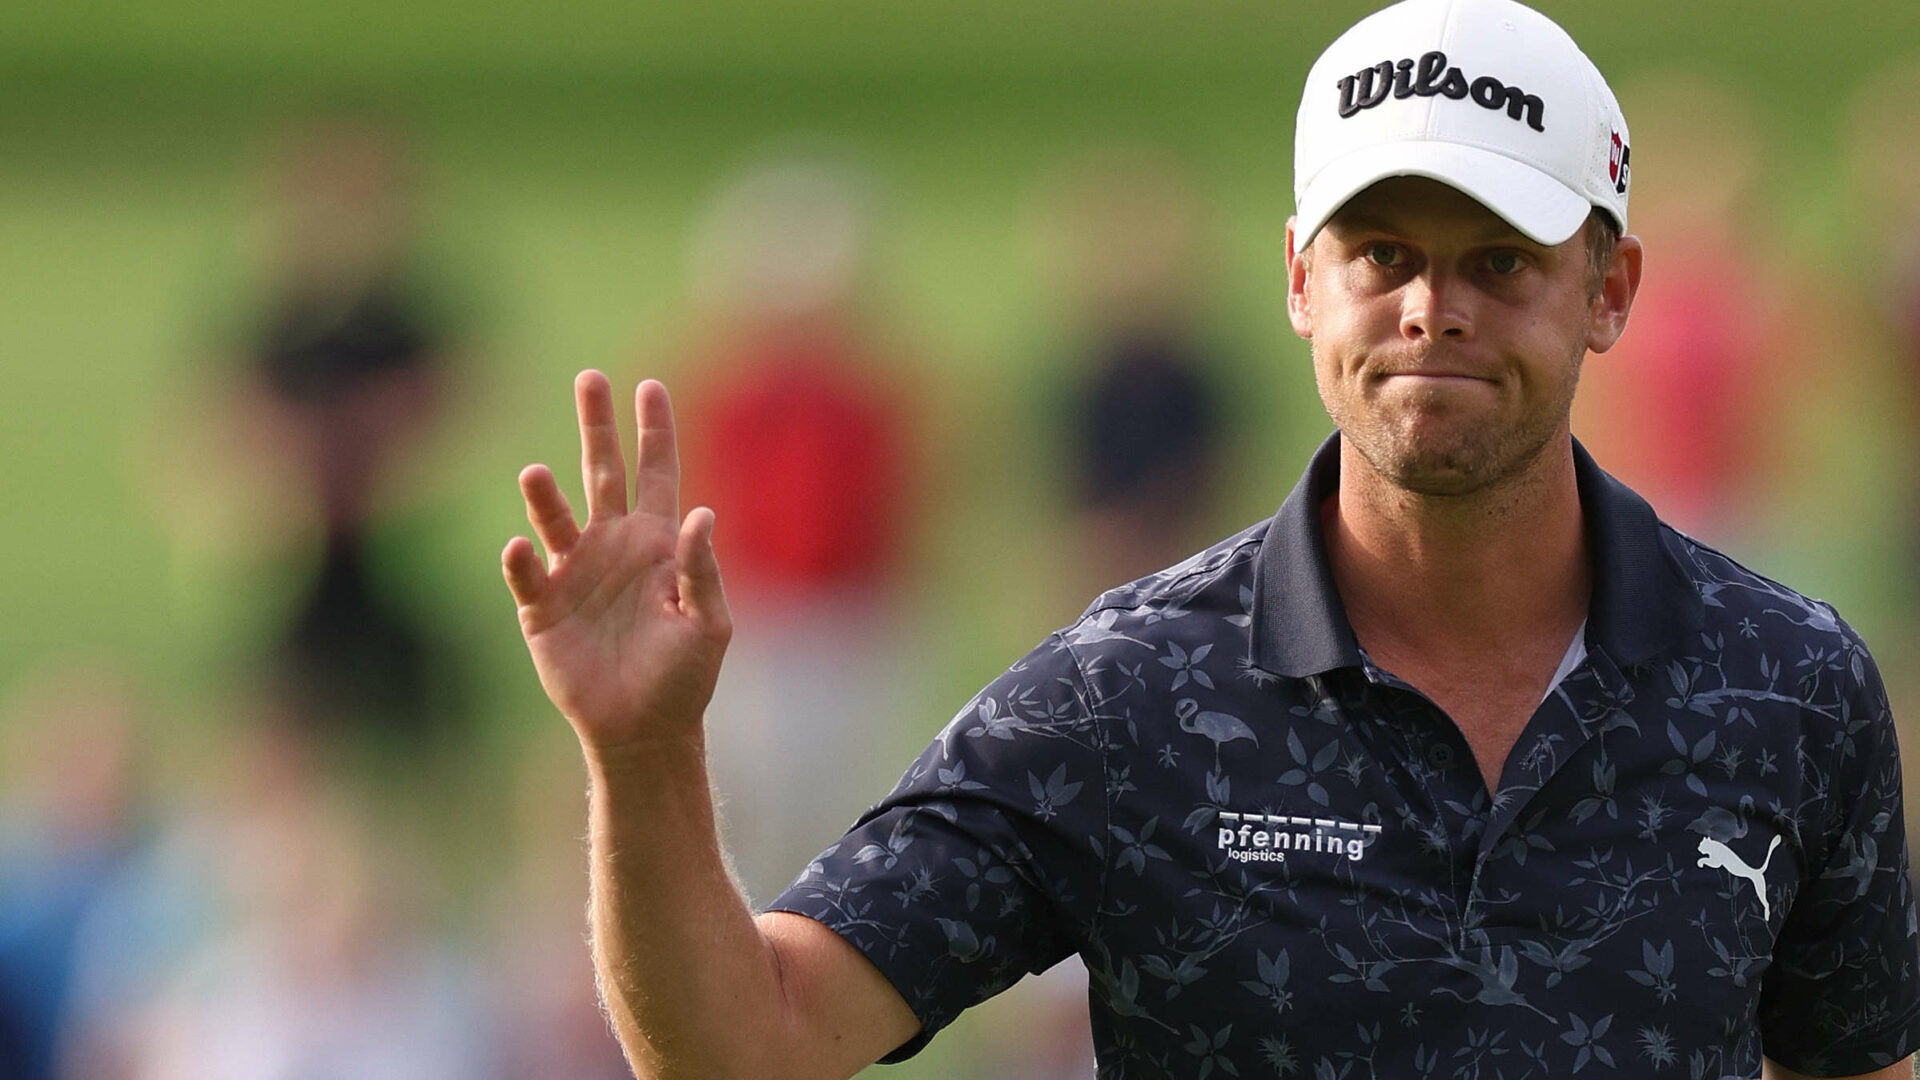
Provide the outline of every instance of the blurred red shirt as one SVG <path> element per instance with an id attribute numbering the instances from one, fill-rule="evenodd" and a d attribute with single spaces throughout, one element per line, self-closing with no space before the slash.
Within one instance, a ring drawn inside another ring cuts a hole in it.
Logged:
<path id="1" fill-rule="evenodd" d="M 686 462 L 686 505 L 709 505 L 717 513 L 717 544 L 729 582 L 752 590 L 787 593 L 882 586 L 899 561 L 908 531 L 911 411 L 905 394 L 873 369 L 862 346 L 843 328 L 829 326 L 768 332 L 721 348 L 704 378 L 696 375 L 680 427 Z"/>

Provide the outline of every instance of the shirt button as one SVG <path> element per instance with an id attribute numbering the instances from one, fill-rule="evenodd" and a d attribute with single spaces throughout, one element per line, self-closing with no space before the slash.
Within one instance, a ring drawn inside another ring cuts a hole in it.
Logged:
<path id="1" fill-rule="evenodd" d="M 1437 769 L 1447 769 L 1453 765 L 1455 756 L 1453 747 L 1449 743 L 1442 742 L 1430 745 L 1427 751 L 1427 758 L 1430 765 Z"/>

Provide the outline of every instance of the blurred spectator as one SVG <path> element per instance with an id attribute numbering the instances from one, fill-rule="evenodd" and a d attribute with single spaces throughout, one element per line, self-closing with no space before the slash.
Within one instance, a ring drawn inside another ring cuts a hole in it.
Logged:
<path id="1" fill-rule="evenodd" d="M 1668 74 L 1640 79 L 1622 90 L 1626 114 L 1633 118 L 1628 169 L 1634 184 L 1631 229 L 1645 241 L 1650 272 L 1636 299 L 1628 332 L 1613 351 L 1587 359 L 1573 416 L 1574 431 L 1613 473 L 1647 497 L 1663 519 L 1711 544 L 1734 547 L 1751 539 L 1775 468 L 1770 433 L 1782 407 L 1783 362 L 1797 354 L 1805 331 L 1775 268 L 1756 202 L 1760 146 L 1756 121 L 1735 94 L 1699 75 Z"/>
<path id="2" fill-rule="evenodd" d="M 244 412 L 259 446 L 282 461 L 315 509 L 322 537 L 319 563 L 282 638 L 275 662 L 289 690 L 319 721 L 374 716 L 384 725 L 426 725 L 449 712 L 446 651 L 382 574 L 370 540 L 381 495 L 396 466 L 435 424 L 451 369 L 452 337 L 419 260 L 414 165 L 398 133 L 366 119 L 333 116 L 285 134 L 261 179 L 268 203 L 267 244 L 259 270 L 264 296 L 246 342 Z"/>
<path id="3" fill-rule="evenodd" d="M 137 699 L 125 676 L 111 665 L 95 664 L 53 666 L 16 688 L 0 716 L 0 733 L 7 734 L 0 797 L 0 1077 L 36 1080 L 52 1077 L 59 1045 L 70 1027 L 73 974 L 81 929 L 128 860 L 140 837 L 141 769 L 136 747 Z"/>
<path id="4" fill-rule="evenodd" d="M 978 1007 L 982 1015 L 973 1024 L 990 1035 L 976 1050 L 966 1075 L 983 1080 L 1087 1080 L 1095 1075 L 1095 1056 L 1090 1027 L 1087 971 L 1081 959 L 1074 955 L 1037 976 L 1026 977 L 1007 992 Z"/>
<path id="5" fill-rule="evenodd" d="M 1077 514 L 1070 550 L 1082 573 L 1070 585 L 1083 598 L 1168 566 L 1197 550 L 1212 527 L 1220 468 L 1223 392 L 1203 302 L 1204 211 L 1181 167 L 1165 153 L 1138 148 L 1116 148 L 1083 157 L 1060 171 L 1044 190 L 1042 235 L 1048 244 L 1051 284 L 1072 341 L 1064 385 L 1055 392 Z"/>
<path id="6" fill-rule="evenodd" d="M 1849 204 L 1858 218 L 1853 261 L 1861 267 L 1873 313 L 1896 363 L 1897 411 L 1894 427 L 1909 433 L 1920 428 L 1920 193 L 1913 181 L 1920 173 L 1920 57 L 1870 77 L 1857 91 L 1849 107 L 1845 136 L 1850 179 Z M 1902 512 L 1910 579 L 1920 577 L 1920 468 L 1909 444 L 1896 460 L 1879 463 L 1904 487 Z"/>
<path id="7" fill-rule="evenodd" d="M 1077 156 L 1042 181 L 1036 199 L 1047 282 L 1066 340 L 1064 363 L 1048 371 L 1056 381 L 1042 397 L 1056 415 L 1045 422 L 1060 433 L 1074 516 L 1066 545 L 1072 571 L 1059 582 L 1063 603 L 1078 611 L 1096 593 L 1176 563 L 1210 541 L 1221 473 L 1226 391 L 1206 306 L 1206 212 L 1181 162 L 1163 150 L 1118 145 Z M 1023 1080 L 1068 1080 L 1092 1075 L 1093 1065 L 1085 966 L 1075 957 L 1019 985 L 990 1006 L 994 1037 L 974 1075 Z"/>
<path id="8" fill-rule="evenodd" d="M 32 1048 L 28 1044 L 25 1032 L 25 1022 L 8 997 L 0 996 L 0 1080 L 24 1080 L 37 1074 L 30 1071 L 35 1065 Z"/>
<path id="9" fill-rule="evenodd" d="M 1896 717 L 1903 721 L 1900 737 L 1908 793 L 1920 790 L 1920 664 L 1920 619 L 1914 615 L 1914 597 L 1920 594 L 1920 192 L 1913 180 L 1920 172 L 1920 55 L 1867 77 L 1851 98 L 1842 128 L 1848 182 L 1846 205 L 1853 215 L 1845 249 L 1851 279 L 1826 306 L 1829 316 L 1823 341 L 1832 355 L 1849 357 L 1853 384 L 1840 412 L 1849 455 L 1843 467 L 1826 469 L 1826 484 L 1867 489 L 1839 514 L 1857 534 L 1895 536 L 1887 555 L 1862 559 L 1893 619 L 1879 650 Z M 1920 835 L 1920 797 L 1906 800 L 1908 837 Z M 1883 567 L 1904 562 L 1904 573 L 1889 579 Z"/>
<path id="10" fill-rule="evenodd" d="M 499 850 L 509 871 L 501 878 L 490 921 L 493 932 L 492 993 L 502 1047 L 502 1080 L 628 1080 L 632 1075 L 599 1004 L 590 953 L 584 935 L 588 867 L 579 829 L 586 781 L 577 749 L 565 738 L 546 737 L 521 752 L 512 785 L 513 818 L 510 847 Z"/>
<path id="11" fill-rule="evenodd" d="M 736 628 L 727 666 L 709 713 L 709 738 L 734 864 L 751 898 L 769 900 L 823 847 L 837 838 L 886 784 L 872 750 L 901 718 L 912 666 L 904 644 L 900 571 L 916 524 L 914 407 L 895 371 L 901 352 L 885 342 L 863 306 L 875 217 L 869 180 L 848 166 L 816 159 L 785 158 L 751 169 L 721 188 L 697 229 L 693 251 L 699 332 L 680 395 L 687 505 L 711 505 Z"/>
<path id="12" fill-rule="evenodd" d="M 67 1047 L 68 1076 L 136 1080 L 329 1080 L 483 1078 L 496 1075 L 492 1038 L 464 966 L 425 935 L 409 890 L 421 871 L 364 813 L 365 801 L 323 778 L 309 737 L 284 720 L 264 719 L 240 734 L 229 774 L 214 779 L 215 800 L 177 821 L 138 872 L 127 875 L 87 928 L 78 999 L 86 1004 L 79 1030 Z"/>

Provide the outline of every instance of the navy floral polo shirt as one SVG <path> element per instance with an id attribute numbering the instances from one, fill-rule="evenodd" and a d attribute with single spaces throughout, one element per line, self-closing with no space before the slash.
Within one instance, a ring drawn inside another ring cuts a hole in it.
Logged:
<path id="1" fill-rule="evenodd" d="M 1492 793 L 1447 715 L 1359 648 L 1333 585 L 1316 511 L 1337 483 L 1338 435 L 1328 441 L 1276 516 L 1166 571 L 1107 594 L 983 690 L 914 763 L 895 790 L 812 863 L 772 908 L 811 916 L 849 939 L 893 982 L 925 1027 L 887 1060 L 908 1057 L 962 1010 L 1076 952 L 1087 965 L 1099 1077 L 1533 1078 L 1591 1075 L 1757 1078 L 1762 1055 L 1814 1076 L 1864 1073 L 1899 1060 L 1920 1045 L 1920 987 L 1894 728 L 1882 683 L 1861 640 L 1826 604 L 1807 599 L 1659 523 L 1649 506 L 1575 447 L 1578 479 L 1595 559 L 1595 589 L 1580 655 L 1530 719 Z"/>

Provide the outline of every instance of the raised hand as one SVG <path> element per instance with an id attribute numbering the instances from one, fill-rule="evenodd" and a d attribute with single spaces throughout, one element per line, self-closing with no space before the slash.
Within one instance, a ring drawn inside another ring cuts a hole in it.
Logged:
<path id="1" fill-rule="evenodd" d="M 503 572 L 518 607 L 520 625 L 545 691 L 589 750 L 613 750 L 697 734 L 733 628 L 712 545 L 713 514 L 703 507 L 679 517 L 679 463 L 670 404 L 663 384 L 644 380 L 635 392 L 640 446 L 632 510 L 628 508 L 626 471 L 607 378 L 598 371 L 585 371 L 575 380 L 588 518 L 582 529 L 547 467 L 531 464 L 518 477 L 529 521 L 548 554 L 544 563 L 527 537 L 514 537 L 503 551 Z"/>

